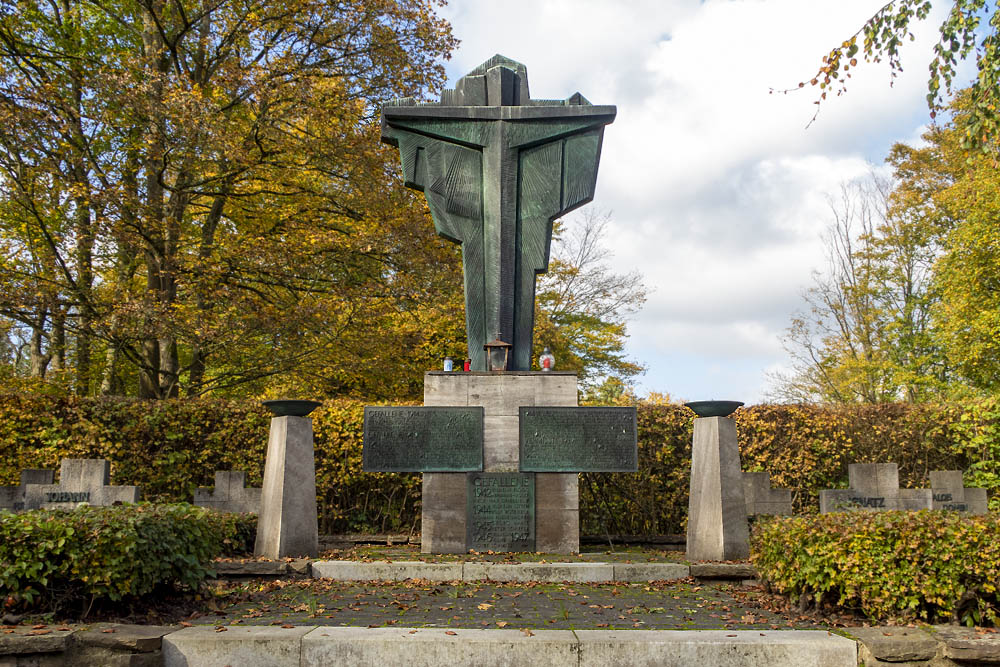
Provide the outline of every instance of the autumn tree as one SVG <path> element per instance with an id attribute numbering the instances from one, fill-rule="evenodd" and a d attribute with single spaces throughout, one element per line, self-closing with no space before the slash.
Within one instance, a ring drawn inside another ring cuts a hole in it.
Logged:
<path id="1" fill-rule="evenodd" d="M 927 101 L 932 118 L 948 104 L 953 93 L 967 85 L 966 81 L 955 81 L 960 63 L 972 58 L 976 66 L 976 77 L 967 90 L 968 107 L 960 129 L 960 140 L 963 148 L 995 156 L 1000 144 L 1000 86 L 996 85 L 1000 77 L 1000 7 L 985 0 L 946 0 L 936 3 L 931 0 L 892 0 L 881 7 L 855 32 L 825 55 L 817 72 L 808 80 L 797 84 L 800 89 L 808 84 L 820 88 L 818 106 L 830 92 L 845 93 L 853 69 L 859 66 L 859 56 L 866 62 L 887 61 L 893 78 L 903 69 L 900 53 L 903 44 L 914 39 L 913 30 L 916 23 L 930 18 L 934 5 L 948 7 L 947 15 L 939 27 L 939 39 L 934 46 L 929 68 Z"/>
<path id="2" fill-rule="evenodd" d="M 807 310 L 795 316 L 783 342 L 794 364 L 791 372 L 774 377 L 773 396 L 780 400 L 802 402 L 882 403 L 900 400 L 919 401 L 942 395 L 948 387 L 948 369 L 933 335 L 930 312 L 935 300 L 930 274 L 938 251 L 937 236 L 918 211 L 899 204 L 899 183 L 874 175 L 843 185 L 838 196 L 831 200 L 832 221 L 825 239 L 827 268 L 814 274 L 814 285 L 804 293 Z"/>
<path id="3" fill-rule="evenodd" d="M 967 153 L 963 141 L 966 118 L 975 104 L 970 92 L 962 91 L 952 101 L 949 118 L 928 128 L 919 147 L 896 143 L 886 161 L 894 168 L 891 186 L 875 189 L 876 198 L 860 208 L 841 205 L 828 246 L 835 261 L 806 295 L 810 313 L 795 318 L 787 340 L 795 364 L 793 373 L 780 379 L 776 396 L 787 400 L 878 401 L 900 399 L 918 401 L 995 392 L 1000 386 L 1000 305 L 997 294 L 1000 265 L 1000 238 L 996 221 L 1000 215 L 1000 181 L 991 156 Z M 878 211 L 872 222 L 864 222 L 870 215 L 845 215 L 851 211 Z M 843 224 L 857 218 L 861 224 Z"/>
<path id="4" fill-rule="evenodd" d="M 401 201 L 375 185 L 386 178 L 393 162 L 374 140 L 373 122 L 380 104 L 397 95 L 421 96 L 443 84 L 441 61 L 454 45 L 447 24 L 434 15 L 432 0 L 329 3 L 307 2 L 126 0 L 19 4 L 0 12 L 0 219 L 3 253 L 0 276 L 4 289 L 0 312 L 31 335 L 31 373 L 42 378 L 54 367 L 74 365 L 73 382 L 77 393 L 137 391 L 140 396 L 159 397 L 230 390 L 325 360 L 323 352 L 364 331 L 369 338 L 383 313 L 404 292 L 388 254 L 396 228 L 411 228 L 427 213 L 412 199 Z"/>
<path id="5" fill-rule="evenodd" d="M 1000 176 L 992 159 L 988 156 L 976 155 L 964 160 L 952 159 L 952 167 L 941 163 L 928 179 L 930 200 L 939 211 L 947 229 L 941 255 L 934 268 L 934 285 L 939 297 L 933 312 L 937 325 L 938 340 L 961 381 L 972 390 L 995 394 L 1000 388 L 1000 223 Z M 934 151 L 955 156 L 960 150 L 961 115 L 965 112 L 962 97 L 957 104 L 958 121 L 947 125 L 929 137 L 930 147 L 913 151 L 915 161 L 922 153 Z"/>
<path id="6" fill-rule="evenodd" d="M 646 298 L 647 290 L 639 272 L 615 273 L 608 264 L 610 252 L 604 244 L 610 213 L 586 208 L 580 213 L 554 224 L 551 259 L 548 272 L 538 277 L 534 342 L 537 353 L 546 345 L 553 350 L 559 370 L 577 370 L 584 391 L 610 378 L 625 385 L 644 370 L 640 364 L 628 358 L 625 351 L 627 336 L 627 320 L 640 309 Z"/>

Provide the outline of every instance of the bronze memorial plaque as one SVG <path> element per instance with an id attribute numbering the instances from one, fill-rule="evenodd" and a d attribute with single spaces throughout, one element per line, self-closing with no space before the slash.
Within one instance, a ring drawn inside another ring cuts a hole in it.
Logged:
<path id="1" fill-rule="evenodd" d="M 527 472 L 637 472 L 637 436 L 635 407 L 520 407 L 520 470 Z"/>
<path id="2" fill-rule="evenodd" d="M 483 407 L 407 407 L 365 406 L 364 415 L 363 470 L 373 472 L 466 472 L 481 471 L 483 467 Z"/>
<path id="3" fill-rule="evenodd" d="M 466 547 L 478 551 L 535 551 L 535 476 L 523 473 L 469 473 L 467 477 Z"/>

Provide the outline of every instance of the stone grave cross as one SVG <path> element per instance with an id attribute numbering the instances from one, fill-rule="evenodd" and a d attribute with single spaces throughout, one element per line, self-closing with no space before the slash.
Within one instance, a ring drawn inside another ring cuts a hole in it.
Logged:
<path id="1" fill-rule="evenodd" d="M 214 478 L 215 482 L 214 489 L 200 487 L 195 491 L 193 504 L 223 512 L 250 513 L 260 513 L 262 488 L 245 487 L 246 472 L 242 471 L 215 471 Z"/>
<path id="2" fill-rule="evenodd" d="M 25 509 L 72 509 L 83 504 L 99 506 L 108 506 L 118 503 L 138 503 L 140 495 L 139 486 L 110 486 L 110 463 L 104 459 L 62 459 L 58 484 L 30 484 L 26 486 L 25 497 Z"/>
<path id="3" fill-rule="evenodd" d="M 892 463 L 849 464 L 849 489 L 820 490 L 820 513 L 856 510 L 916 510 L 932 508 L 932 495 L 930 489 L 899 489 L 898 464 Z"/>
<path id="4" fill-rule="evenodd" d="M 791 489 L 776 489 L 771 487 L 769 472 L 743 472 L 742 476 L 744 489 L 744 493 L 748 516 L 763 515 L 794 515 Z"/>
<path id="5" fill-rule="evenodd" d="M 25 497 L 28 485 L 52 484 L 54 479 L 54 471 L 46 469 L 25 469 L 20 472 L 20 484 L 16 486 L 0 486 L 0 510 L 20 511 L 25 509 Z"/>
<path id="6" fill-rule="evenodd" d="M 963 480 L 963 470 L 950 470 L 948 471 L 930 471 L 930 477 L 933 509 L 966 512 L 973 514 L 986 514 L 988 509 L 986 488 L 965 488 Z"/>

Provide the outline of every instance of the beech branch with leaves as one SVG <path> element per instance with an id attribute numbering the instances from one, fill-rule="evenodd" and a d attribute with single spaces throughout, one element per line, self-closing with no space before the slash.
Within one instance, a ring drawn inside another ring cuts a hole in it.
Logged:
<path id="1" fill-rule="evenodd" d="M 929 68 L 927 101 L 932 119 L 945 107 L 957 88 L 965 88 L 965 83 L 955 81 L 960 63 L 974 56 L 978 74 L 969 88 L 970 106 L 963 130 L 962 146 L 966 150 L 996 155 L 1000 149 L 1000 120 L 997 113 L 1000 97 L 1000 7 L 985 0 L 952 0 L 952 6 L 939 28 L 939 39 L 934 46 Z M 900 52 L 904 43 L 914 40 L 913 25 L 930 17 L 934 3 L 930 0 L 894 0 L 883 6 L 853 34 L 823 56 L 821 65 L 811 78 L 801 82 L 794 88 L 772 92 L 789 92 L 811 86 L 820 88 L 816 112 L 809 124 L 815 121 L 822 103 L 831 91 L 840 96 L 845 93 L 854 68 L 859 66 L 859 56 L 866 62 L 888 62 L 892 80 L 903 70 Z"/>

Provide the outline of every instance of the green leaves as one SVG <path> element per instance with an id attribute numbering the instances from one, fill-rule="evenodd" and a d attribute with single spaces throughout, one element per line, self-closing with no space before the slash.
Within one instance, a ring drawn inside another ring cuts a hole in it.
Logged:
<path id="1" fill-rule="evenodd" d="M 974 98 L 980 102 L 963 121 L 969 131 L 963 143 L 966 150 L 993 155 L 995 159 L 1000 149 L 1000 88 L 996 84 L 1000 70 L 1000 53 L 998 31 L 1000 24 L 1000 9 L 984 0 L 943 0 L 937 4 L 951 5 L 948 14 L 939 27 L 939 39 L 934 46 L 929 68 L 927 102 L 932 119 L 944 107 L 955 90 L 953 83 L 961 62 L 974 55 L 978 73 L 971 89 Z M 825 55 L 816 75 L 810 81 L 811 85 L 825 89 L 835 81 L 838 96 L 846 91 L 851 68 L 857 65 L 856 55 L 860 51 L 866 63 L 888 60 L 893 80 L 903 69 L 899 50 L 904 41 L 914 41 L 914 24 L 928 18 L 934 4 L 930 0 L 894 0 L 887 3 L 872 16 L 848 39 Z M 817 100 L 816 105 L 826 98 L 825 91 Z M 983 29 L 983 21 L 988 18 L 989 29 Z M 860 50 L 857 42 L 859 35 L 862 39 Z"/>
<path id="2" fill-rule="evenodd" d="M 148 594 L 161 584 L 178 585 L 196 589 L 202 580 L 211 573 L 209 567 L 213 558 L 231 550 L 224 547 L 225 540 L 237 545 L 241 553 L 246 551 L 248 530 L 252 532 L 256 524 L 256 517 L 220 514 L 182 504 L 156 506 L 82 507 L 71 512 L 38 510 L 18 514 L 0 513 L 0 592 L 13 598 L 16 607 L 27 609 L 43 606 L 50 610 L 70 608 L 79 598 L 91 597 L 115 600 Z"/>
<path id="3" fill-rule="evenodd" d="M 751 539 L 751 558 L 761 576 L 780 592 L 794 597 L 805 594 L 859 609 L 872 619 L 903 618 L 932 622 L 949 621 L 953 615 L 959 622 L 996 624 L 1000 618 L 1000 601 L 995 584 L 1000 577 L 1000 515 L 966 516 L 954 512 L 855 512 L 791 518 L 777 517 L 756 523 Z"/>

